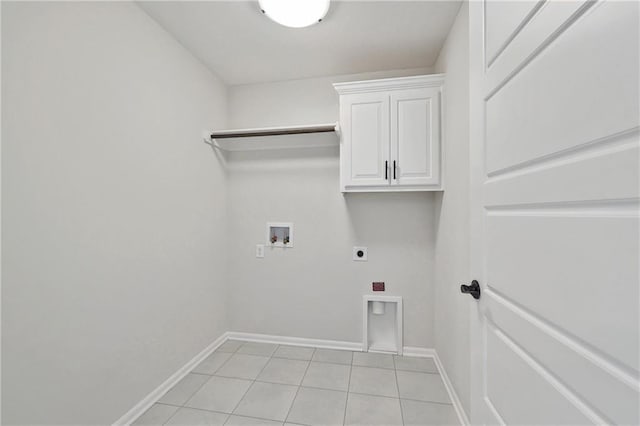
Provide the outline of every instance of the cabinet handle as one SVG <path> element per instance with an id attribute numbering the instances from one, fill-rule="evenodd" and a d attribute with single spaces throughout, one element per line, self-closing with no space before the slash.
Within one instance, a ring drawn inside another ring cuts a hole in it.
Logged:
<path id="1" fill-rule="evenodd" d="M 396 160 L 394 160 L 393 163 L 393 179 L 396 180 Z"/>
<path id="2" fill-rule="evenodd" d="M 388 180 L 388 161 L 385 160 L 385 180 Z"/>

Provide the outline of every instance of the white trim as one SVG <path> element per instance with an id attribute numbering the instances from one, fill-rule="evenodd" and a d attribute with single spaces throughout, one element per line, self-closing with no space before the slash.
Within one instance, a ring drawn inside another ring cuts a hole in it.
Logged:
<path id="1" fill-rule="evenodd" d="M 369 319 L 369 302 L 377 301 L 396 304 L 396 334 L 395 351 L 389 349 L 389 352 L 396 353 L 403 356 L 403 300 L 401 296 L 371 295 L 363 295 L 363 330 L 362 351 L 369 351 L 369 329 L 368 325 Z M 372 350 L 372 352 L 381 352 L 388 353 L 386 348 L 383 350 Z"/>
<path id="2" fill-rule="evenodd" d="M 463 408 L 460 400 L 451 382 L 437 353 L 437 351 L 433 350 L 433 357 L 440 375 L 443 381 L 458 417 L 461 424 L 466 426 L 470 424 L 469 420 Z"/>
<path id="3" fill-rule="evenodd" d="M 414 357 L 429 358 L 435 358 L 435 349 L 431 348 L 414 347 L 408 346 L 404 346 L 403 351 L 404 356 Z"/>
<path id="4" fill-rule="evenodd" d="M 169 390 L 197 366 L 202 361 L 212 353 L 227 340 L 237 340 L 255 342 L 279 344 L 308 347 L 354 351 L 363 351 L 362 343 L 319 339 L 315 339 L 240 332 L 226 332 L 219 337 L 202 351 L 189 361 L 154 390 L 146 396 L 113 424 L 115 426 L 127 426 L 131 424 L 163 396 Z M 405 346 L 402 351 L 405 356 L 433 358 L 461 424 L 469 426 L 469 420 L 441 362 L 435 349 Z"/>
<path id="5" fill-rule="evenodd" d="M 362 351 L 362 344 L 357 342 L 352 342 L 329 340 L 304 338 L 262 334 L 238 332 L 227 332 L 227 338 L 231 340 L 239 340 L 255 342 L 269 343 L 319 348 L 356 351 Z"/>
<path id="6" fill-rule="evenodd" d="M 466 426 L 470 424 L 469 420 L 463 408 L 460 400 L 435 349 L 431 348 L 413 347 L 404 346 L 404 355 L 415 357 L 433 358 L 439 373 L 442 379 L 450 399 L 461 424 Z"/>
<path id="7" fill-rule="evenodd" d="M 386 186 L 377 186 L 373 185 L 369 186 L 361 185 L 363 186 L 349 185 L 341 186 L 341 191 L 343 194 L 350 193 L 360 193 L 365 192 L 369 193 L 376 192 L 386 192 L 390 193 L 405 192 L 424 192 L 431 191 L 433 192 L 444 191 L 444 188 L 439 184 L 434 184 L 432 185 L 410 185 L 402 186 L 398 185 L 390 188 Z"/>
<path id="8" fill-rule="evenodd" d="M 420 88 L 425 87 L 437 87 L 443 84 L 444 80 L 444 74 L 431 74 L 427 75 L 371 80 L 350 82 L 334 83 L 334 89 L 341 95 L 354 93 L 382 91 L 402 89 Z"/>
<path id="9" fill-rule="evenodd" d="M 160 385 L 146 396 L 119 419 L 112 424 L 125 426 L 129 425 L 133 422 L 145 412 L 167 392 L 190 372 L 202 361 L 212 353 L 222 344 L 228 339 L 228 332 L 223 334 L 179 369 Z"/>

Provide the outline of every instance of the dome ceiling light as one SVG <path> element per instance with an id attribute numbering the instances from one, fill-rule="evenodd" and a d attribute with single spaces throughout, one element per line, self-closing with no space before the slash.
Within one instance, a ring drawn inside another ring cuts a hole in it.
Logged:
<path id="1" fill-rule="evenodd" d="M 284 26 L 294 28 L 300 28 L 307 27 L 322 21 L 329 9 L 330 4 L 330 0 L 259 0 L 259 5 L 263 13 L 273 21 Z"/>

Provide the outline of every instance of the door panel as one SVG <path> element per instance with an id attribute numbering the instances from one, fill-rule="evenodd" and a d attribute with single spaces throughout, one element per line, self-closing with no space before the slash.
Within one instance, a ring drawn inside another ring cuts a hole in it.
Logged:
<path id="1" fill-rule="evenodd" d="M 485 185 L 485 202 L 487 206 L 493 206 L 513 204 L 557 203 L 578 202 L 585 200 L 628 199 L 635 197 L 640 191 L 640 177 L 637 165 L 640 152 L 637 142 L 640 133 L 636 130 L 614 138 L 609 138 L 607 142 L 594 145 L 550 159 L 539 164 L 535 163 L 510 173 L 504 173 L 494 178 L 489 178 Z M 596 169 L 600 173 L 593 173 Z"/>
<path id="2" fill-rule="evenodd" d="M 392 185 L 438 185 L 440 177 L 439 165 L 440 153 L 439 143 L 440 135 L 440 89 L 424 88 L 426 89 L 402 90 L 392 92 L 390 97 L 391 107 L 391 139 Z M 394 160 L 396 167 L 393 171 Z"/>
<path id="3" fill-rule="evenodd" d="M 519 26 L 519 32 L 504 46 L 504 50 L 486 68 L 486 85 L 494 90 L 502 85 L 523 68 L 562 33 L 562 29 L 572 25 L 573 21 L 582 15 L 586 9 L 593 6 L 594 2 L 587 0 L 575 0 L 571 1 L 543 1 L 530 20 L 513 22 L 511 26 Z M 503 8 L 506 4 L 517 3 L 508 0 L 494 2 L 494 8 Z"/>
<path id="4" fill-rule="evenodd" d="M 639 352 L 638 315 L 639 287 L 634 285 L 640 265 L 637 257 L 639 228 L 636 213 L 637 203 L 626 206 L 611 206 L 605 211 L 591 210 L 580 206 L 576 209 L 491 210 L 487 219 L 486 257 L 487 261 L 486 284 L 512 302 L 550 323 L 570 336 L 593 347 L 591 352 L 608 356 L 637 373 Z"/>
<path id="5" fill-rule="evenodd" d="M 639 11 L 637 2 L 575 2 L 539 2 L 534 13 L 516 12 L 502 2 L 470 2 L 472 237 L 472 276 L 482 283 L 483 297 L 472 306 L 472 423 L 477 424 L 596 424 L 601 423 L 638 424 L 640 407 L 640 286 L 638 275 L 640 270 L 639 117 Z M 506 28 L 516 28 L 492 63 L 488 56 L 498 43 L 488 39 L 490 34 L 507 34 Z M 494 23 L 499 15 L 510 21 Z"/>
<path id="6" fill-rule="evenodd" d="M 342 176 L 344 186 L 389 185 L 388 175 L 385 176 L 385 161 L 387 165 L 389 161 L 389 95 L 378 93 L 371 94 L 356 94 L 343 97 L 341 109 L 341 114 L 349 114 L 349 118 L 342 119 L 344 139 L 348 139 L 348 143 L 343 143 L 341 147 L 341 157 L 345 164 L 342 170 L 347 171 L 346 176 Z M 350 150 L 344 147 L 350 145 Z"/>
<path id="7" fill-rule="evenodd" d="M 638 32 L 632 29 L 638 18 L 632 10 L 621 14 L 624 4 L 611 3 L 597 6 L 577 21 L 487 101 L 487 168 L 491 175 L 506 169 L 588 143 L 607 143 L 605 138 L 637 127 L 640 112 L 638 100 L 639 87 L 638 62 L 625 53 L 637 49 Z"/>
<path id="8" fill-rule="evenodd" d="M 489 324 L 487 330 L 486 350 L 487 354 L 487 397 L 504 423 L 511 425 L 583 425 L 592 423 L 587 414 L 582 412 L 570 399 L 565 396 L 567 391 L 562 385 L 540 368 L 539 364 L 502 332 Z"/>
<path id="9" fill-rule="evenodd" d="M 544 2 L 536 0 L 509 1 L 501 0 L 491 0 L 486 2 L 485 8 L 486 30 L 486 51 L 489 64 L 493 62 L 537 10 Z"/>
<path id="10" fill-rule="evenodd" d="M 595 358 L 592 353 L 583 351 L 580 346 L 573 345 L 571 339 L 566 337 L 566 333 L 509 301 L 493 291 L 486 291 L 485 296 L 488 309 L 491 313 L 491 323 L 508 336 L 517 336 L 517 345 L 540 364 L 540 368 L 564 383 L 570 383 L 577 396 L 584 400 L 598 412 L 611 413 L 612 421 L 616 424 L 630 425 L 639 423 L 638 411 L 634 409 L 639 393 L 633 387 L 633 378 L 620 369 L 610 369 L 606 359 L 601 356 Z"/>

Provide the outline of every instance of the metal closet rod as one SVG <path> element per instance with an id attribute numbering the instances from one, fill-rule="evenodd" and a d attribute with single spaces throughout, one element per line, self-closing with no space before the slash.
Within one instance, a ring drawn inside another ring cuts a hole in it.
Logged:
<path id="1" fill-rule="evenodd" d="M 211 139 L 216 139 L 237 138 L 246 137 L 269 136 L 284 135 L 303 134 L 312 133 L 335 132 L 335 125 L 328 125 L 324 126 L 320 126 L 299 128 L 282 129 L 260 130 L 243 132 L 225 133 L 211 133 Z"/>

